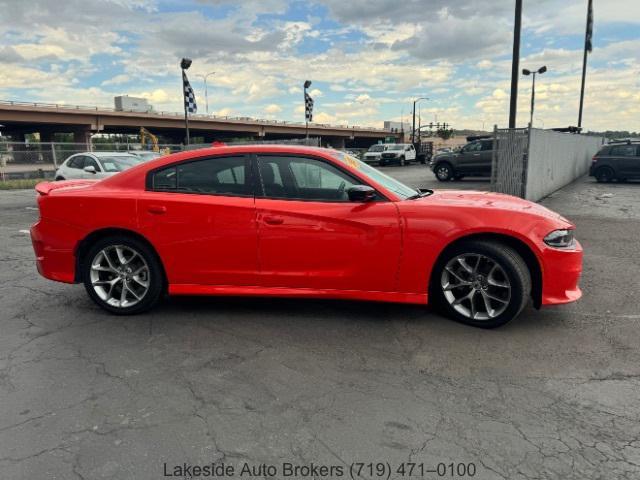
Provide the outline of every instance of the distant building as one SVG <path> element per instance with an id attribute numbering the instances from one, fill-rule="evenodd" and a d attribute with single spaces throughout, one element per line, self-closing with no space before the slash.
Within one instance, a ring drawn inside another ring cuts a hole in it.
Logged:
<path id="1" fill-rule="evenodd" d="M 143 98 L 129 96 L 127 95 L 114 97 L 115 110 L 118 111 L 146 112 L 153 112 L 153 106 L 149 104 L 147 100 Z"/>
<path id="2" fill-rule="evenodd" d="M 411 124 L 407 122 L 384 121 L 384 129 L 389 130 L 393 132 L 400 132 L 402 131 L 411 133 Z"/>

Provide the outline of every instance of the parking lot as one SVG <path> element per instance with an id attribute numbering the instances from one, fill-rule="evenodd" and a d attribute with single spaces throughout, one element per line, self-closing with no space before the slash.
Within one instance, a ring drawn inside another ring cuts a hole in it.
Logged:
<path id="1" fill-rule="evenodd" d="M 438 464 L 475 464 L 478 479 L 590 478 L 638 478 L 640 474 L 640 276 L 640 184 L 599 184 L 585 177 L 542 202 L 575 222 L 585 252 L 582 300 L 575 304 L 538 311 L 530 308 L 504 328 L 487 331 L 460 325 L 419 306 L 333 301 L 223 298 L 174 298 L 147 314 L 126 318 L 108 315 L 89 300 L 82 287 L 49 282 L 36 273 L 28 229 L 37 217 L 33 191 L 0 192 L 0 300 L 0 478 L 163 479 L 164 469 L 185 463 L 313 464 L 349 466 L 352 462 L 421 463 L 435 470 Z M 385 167 L 384 171 L 415 187 L 489 189 L 488 179 L 441 184 L 423 164 L 406 167 Z M 423 478 L 440 478 L 437 472 L 425 472 Z"/>

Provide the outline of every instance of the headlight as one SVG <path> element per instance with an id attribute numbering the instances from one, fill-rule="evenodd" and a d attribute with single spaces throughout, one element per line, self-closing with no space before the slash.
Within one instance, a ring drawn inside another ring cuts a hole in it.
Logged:
<path id="1" fill-rule="evenodd" d="M 557 248 L 568 248 L 573 246 L 575 242 L 574 237 L 574 231 L 567 229 L 562 229 L 560 230 L 555 230 L 551 232 L 544 238 L 544 242 L 548 245 Z"/>

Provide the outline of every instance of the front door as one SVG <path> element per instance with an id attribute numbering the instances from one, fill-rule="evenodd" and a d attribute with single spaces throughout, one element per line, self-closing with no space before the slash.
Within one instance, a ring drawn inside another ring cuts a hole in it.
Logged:
<path id="1" fill-rule="evenodd" d="M 142 232 L 158 250 L 171 284 L 232 285 L 253 286 L 257 280 L 257 228 L 255 220 L 255 204 L 250 160 L 248 156 L 217 156 L 169 165 L 152 172 L 147 182 L 147 189 L 138 201 L 138 217 Z"/>
<path id="2" fill-rule="evenodd" d="M 302 156 L 262 155 L 257 158 L 260 188 L 256 191 L 261 194 L 256 200 L 259 243 L 260 285 L 278 287 L 372 291 L 395 291 L 397 271 L 401 246 L 399 216 L 395 204 L 382 198 L 366 203 L 349 202 L 347 192 L 349 188 L 362 182 L 326 160 Z"/>

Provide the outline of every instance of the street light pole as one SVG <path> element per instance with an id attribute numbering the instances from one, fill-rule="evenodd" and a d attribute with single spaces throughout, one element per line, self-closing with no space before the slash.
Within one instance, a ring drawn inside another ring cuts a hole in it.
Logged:
<path id="1" fill-rule="evenodd" d="M 205 104 L 207 116 L 209 114 L 208 101 L 208 95 L 207 78 L 211 75 L 215 74 L 217 72 L 214 71 L 207 73 L 204 75 L 198 75 L 198 77 L 203 78 L 205 90 Z"/>
<path id="2" fill-rule="evenodd" d="M 532 126 L 533 124 L 534 107 L 535 97 L 535 82 L 536 74 L 542 74 L 546 72 L 548 67 L 543 66 L 535 71 L 531 71 L 527 69 L 523 69 L 522 73 L 526 76 L 532 75 L 532 87 L 531 98 L 530 117 L 530 121 L 529 125 Z"/>
<path id="3" fill-rule="evenodd" d="M 411 143 L 415 145 L 416 118 L 416 104 L 421 100 L 428 100 L 428 97 L 419 97 L 413 101 L 412 129 L 411 138 Z"/>

